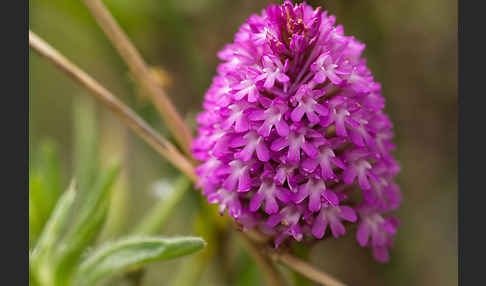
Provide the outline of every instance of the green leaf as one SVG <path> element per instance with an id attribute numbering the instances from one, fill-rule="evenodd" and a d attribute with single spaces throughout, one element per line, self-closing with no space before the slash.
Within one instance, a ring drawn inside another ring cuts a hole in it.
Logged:
<path id="1" fill-rule="evenodd" d="M 187 190 L 191 187 L 191 183 L 189 179 L 185 176 L 181 176 L 173 185 L 171 190 L 162 198 L 160 200 L 139 223 L 134 231 L 134 235 L 150 235 L 154 234 L 160 230 L 162 226 L 166 223 L 170 215 L 174 209 L 177 205 L 182 199 Z"/>
<path id="2" fill-rule="evenodd" d="M 69 188 L 64 193 L 59 200 L 51 216 L 47 222 L 39 238 L 38 242 L 29 258 L 30 266 L 34 272 L 36 272 L 37 276 L 44 284 L 49 285 L 52 283 L 52 272 L 50 260 L 52 257 L 53 248 L 61 236 L 65 225 L 69 218 L 69 215 L 73 205 L 76 193 L 74 189 L 75 187 L 73 181 Z"/>
<path id="3" fill-rule="evenodd" d="M 257 266 L 249 256 L 245 253 L 240 259 L 242 261 L 238 261 L 237 278 L 237 283 L 236 281 L 237 286 L 251 286 L 258 285 L 262 284 L 263 278 L 261 273 Z"/>
<path id="4" fill-rule="evenodd" d="M 150 262 L 175 258 L 193 253 L 203 248 L 206 243 L 201 238 L 191 237 L 180 237 L 178 238 L 133 238 L 113 243 L 105 246 L 96 251 L 81 264 L 75 276 L 75 280 L 77 286 L 83 286 L 94 285 L 104 279 L 126 270 L 137 267 Z"/>
<path id="5" fill-rule="evenodd" d="M 62 190 L 61 183 L 61 171 L 60 173 L 61 164 L 58 153 L 57 149 L 57 145 L 51 140 L 48 139 L 41 142 L 39 150 L 37 168 L 40 169 L 40 172 L 45 179 L 46 187 L 46 191 L 47 191 L 44 195 L 44 199 L 48 205 L 49 213 L 54 207 L 57 200 L 61 194 Z"/>
<path id="6" fill-rule="evenodd" d="M 98 123 L 95 103 L 93 99 L 87 96 L 82 95 L 74 98 L 73 106 L 74 126 L 74 149 L 76 178 L 77 178 L 79 189 L 83 194 L 88 192 L 92 187 L 95 182 L 96 177 L 99 172 L 98 135 Z"/>
<path id="7" fill-rule="evenodd" d="M 61 242 L 57 253 L 56 274 L 56 281 L 58 285 L 63 285 L 68 281 L 73 268 L 78 262 L 83 250 L 92 243 L 99 233 L 104 223 L 108 209 L 109 198 L 112 186 L 119 172 L 119 165 L 117 164 L 103 172 L 97 181 L 93 190 L 89 192 L 83 201 L 77 212 L 78 214 L 68 232 Z"/>
<path id="8" fill-rule="evenodd" d="M 29 250 L 33 247 L 38 238 L 39 235 L 42 230 L 41 214 L 40 216 L 39 211 L 39 210 L 32 197 L 32 193 L 29 189 Z"/>
<path id="9" fill-rule="evenodd" d="M 311 249 L 308 245 L 300 243 L 293 243 L 292 245 L 292 249 L 295 255 L 300 258 L 304 260 L 308 261 Z M 301 274 L 295 271 L 292 271 L 294 277 L 295 283 L 296 286 L 309 286 L 313 285 L 313 282 Z"/>
<path id="10" fill-rule="evenodd" d="M 35 152 L 31 168 L 29 174 L 29 248 L 33 247 L 45 223 L 49 217 L 61 193 L 60 178 L 60 161 L 58 157 L 56 144 L 49 140 L 45 140 L 40 143 L 38 150 Z"/>

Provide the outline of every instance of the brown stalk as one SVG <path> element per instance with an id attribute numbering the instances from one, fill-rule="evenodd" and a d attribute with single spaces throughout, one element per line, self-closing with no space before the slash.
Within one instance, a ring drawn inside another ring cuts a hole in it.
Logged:
<path id="1" fill-rule="evenodd" d="M 93 95 L 124 121 L 133 131 L 139 135 L 151 146 L 164 157 L 178 168 L 189 177 L 193 180 L 197 180 L 192 163 L 174 147 L 171 143 L 161 136 L 127 106 L 110 92 L 82 70 L 75 65 L 35 34 L 29 30 L 29 46 L 40 55 L 46 58 L 57 67 L 83 86 Z"/>
<path id="2" fill-rule="evenodd" d="M 343 283 L 317 269 L 312 265 L 305 261 L 294 256 L 287 252 L 282 252 L 274 250 L 269 252 L 269 255 L 276 261 L 286 265 L 290 268 L 299 273 L 305 276 L 309 279 L 322 285 L 333 286 L 346 286 Z"/>
<path id="3" fill-rule="evenodd" d="M 281 275 L 276 268 L 269 257 L 264 254 L 261 250 L 260 245 L 251 239 L 243 232 L 238 232 L 240 237 L 246 246 L 249 252 L 253 257 L 255 261 L 260 267 L 264 273 L 264 276 L 266 281 L 265 285 L 276 286 L 285 286 L 286 284 Z"/>
<path id="4" fill-rule="evenodd" d="M 101 1 L 97 0 L 82 0 L 85 4 L 106 35 L 110 40 L 128 66 L 134 77 L 150 96 L 155 106 L 158 110 L 169 129 L 187 156 L 192 159 L 192 154 L 190 150 L 192 139 L 191 133 L 169 98 L 160 85 L 157 80 L 151 72 L 138 51 Z"/>

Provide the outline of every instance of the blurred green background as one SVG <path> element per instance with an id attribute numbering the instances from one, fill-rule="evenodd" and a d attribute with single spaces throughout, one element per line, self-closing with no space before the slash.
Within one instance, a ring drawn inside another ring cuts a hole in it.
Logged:
<path id="1" fill-rule="evenodd" d="M 368 249 L 361 249 L 349 233 L 345 238 L 317 243 L 311 255 L 312 262 L 350 285 L 457 285 L 457 2 L 450 0 L 405 0 L 385 1 L 336 0 L 332 1 L 307 1 L 314 6 L 322 6 L 336 16 L 347 35 L 353 35 L 367 44 L 365 55 L 376 79 L 383 84 L 383 92 L 387 102 L 386 109 L 395 125 L 397 149 L 395 154 L 403 169 L 397 179 L 404 195 L 403 204 L 398 214 L 402 222 L 389 264 L 381 264 L 374 261 Z M 62 186 L 67 187 L 75 163 L 73 134 L 75 125 L 73 105 L 94 105 L 99 143 L 100 164 L 117 157 L 122 163 L 122 172 L 114 191 L 113 210 L 103 237 L 107 239 L 124 233 L 133 228 L 150 207 L 165 196 L 178 173 L 162 158 L 103 107 L 91 101 L 82 88 L 31 51 L 29 62 L 29 147 L 32 155 L 44 139 L 49 138 L 57 143 L 62 163 Z M 216 53 L 226 43 L 232 41 L 233 34 L 250 14 L 258 12 L 272 1 L 248 0 L 105 0 L 105 4 L 136 45 L 146 60 L 156 70 L 163 69 L 159 74 L 171 98 L 190 124 L 201 107 L 203 97 L 218 64 Z M 125 65 L 80 0 L 29 0 L 29 28 L 50 43 L 132 107 L 158 130 L 168 136 L 156 111 L 133 83 Z M 211 259 L 198 258 L 156 263 L 148 268 L 143 278 L 143 285 L 165 285 L 187 275 L 180 269 L 199 269 L 197 285 L 257 285 L 261 275 L 231 231 L 220 231 L 216 246 L 210 249 Z M 197 213 L 205 209 L 198 194 L 190 192 L 178 206 L 162 234 L 204 235 L 205 218 Z M 206 268 L 197 268 L 198 261 L 209 261 Z M 122 285 L 127 282 L 120 280 L 113 285 Z"/>

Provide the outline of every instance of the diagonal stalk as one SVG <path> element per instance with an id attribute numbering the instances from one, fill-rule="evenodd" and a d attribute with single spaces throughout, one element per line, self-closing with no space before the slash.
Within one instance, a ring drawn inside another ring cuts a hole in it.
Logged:
<path id="1" fill-rule="evenodd" d="M 341 282 L 329 275 L 317 269 L 309 263 L 287 252 L 281 252 L 274 249 L 269 251 L 269 254 L 272 259 L 283 264 L 306 277 L 309 279 L 322 285 L 333 286 L 347 286 Z"/>
<path id="2" fill-rule="evenodd" d="M 115 113 L 126 124 L 152 147 L 194 182 L 198 179 L 194 171 L 194 164 L 190 161 L 182 154 L 169 142 L 161 136 L 127 106 L 96 81 L 35 34 L 29 30 L 29 46 L 40 55 L 46 58 L 58 68 L 63 71 L 84 87 L 102 103 Z M 253 256 L 268 265 L 264 267 L 274 267 L 267 259 L 269 257 L 300 273 L 306 277 L 322 285 L 335 286 L 345 286 L 345 285 L 329 275 L 320 271 L 308 263 L 296 257 L 289 253 L 278 251 L 272 248 L 268 248 L 260 247 L 261 243 L 255 245 L 254 251 L 251 251 Z M 260 234 L 253 234 L 253 236 L 246 237 L 255 243 L 264 241 Z M 268 277 L 267 280 L 279 281 L 280 278 Z M 247 232 L 248 236 L 253 232 Z M 273 275 L 279 275 L 275 271 Z M 261 256 L 266 257 L 265 259 L 261 259 Z M 268 275 L 273 272 L 267 271 Z"/>
<path id="3" fill-rule="evenodd" d="M 150 96 L 155 106 L 158 110 L 169 129 L 183 150 L 187 157 L 192 158 L 192 154 L 190 148 L 192 140 L 192 136 L 189 129 L 167 95 L 155 79 L 138 51 L 100 0 L 82 0 L 85 4 L 106 35 L 110 40 L 128 66 L 134 77 Z"/>
<path id="4" fill-rule="evenodd" d="M 42 56 L 48 59 L 57 67 L 66 73 L 88 90 L 99 100 L 124 121 L 133 131 L 139 135 L 151 146 L 164 157 L 178 168 L 189 177 L 193 180 L 197 178 L 194 172 L 194 168 L 191 162 L 183 155 L 168 141 L 160 135 L 127 106 L 110 92 L 82 70 L 75 65 L 35 34 L 29 30 L 29 44 L 32 49 Z"/>
<path id="5" fill-rule="evenodd" d="M 250 239 L 246 234 L 239 232 L 239 236 L 245 244 L 249 252 L 253 257 L 255 261 L 260 267 L 264 275 L 266 281 L 266 285 L 275 286 L 282 286 L 287 285 L 283 279 L 269 257 L 265 255 L 260 250 L 259 245 Z"/>

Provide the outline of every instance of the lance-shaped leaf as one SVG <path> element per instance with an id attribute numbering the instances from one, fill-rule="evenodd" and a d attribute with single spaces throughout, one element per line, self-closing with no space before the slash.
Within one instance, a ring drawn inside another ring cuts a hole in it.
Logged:
<path id="1" fill-rule="evenodd" d="M 75 190 L 74 182 L 72 182 L 68 190 L 61 196 L 43 230 L 36 245 L 31 254 L 29 260 L 31 270 L 37 274 L 39 279 L 45 282 L 49 282 L 47 285 L 52 282 L 52 273 L 51 264 L 49 259 L 52 258 L 52 250 L 60 238 L 65 225 L 69 218 L 69 215 L 73 205 L 76 193 Z"/>
<path id="2" fill-rule="evenodd" d="M 171 185 L 171 189 L 166 191 L 163 197 L 161 197 L 159 202 L 153 207 L 141 221 L 137 226 L 133 233 L 136 235 L 151 235 L 157 233 L 165 224 L 169 218 L 171 213 L 182 199 L 184 195 L 191 186 L 190 180 L 186 176 L 181 176 L 175 183 Z"/>
<path id="3" fill-rule="evenodd" d="M 105 246 L 96 251 L 84 261 L 80 265 L 74 279 L 76 286 L 83 286 L 94 285 L 104 279 L 131 268 L 138 267 L 153 261 L 171 259 L 194 253 L 204 247 L 205 243 L 201 238 L 193 237 L 175 237 L 173 238 L 132 238 L 116 242 Z"/>
<path id="4" fill-rule="evenodd" d="M 59 285 L 64 285 L 69 280 L 70 274 L 73 268 L 79 260 L 83 250 L 92 243 L 99 233 L 104 223 L 108 209 L 108 202 L 112 186 L 119 172 L 119 165 L 117 164 L 103 172 L 95 184 L 94 189 L 89 191 L 79 207 L 77 212 L 77 216 L 74 221 L 72 227 L 64 237 L 59 245 L 59 249 L 57 253 L 56 274 L 56 280 Z"/>
<path id="5" fill-rule="evenodd" d="M 57 151 L 56 145 L 51 140 L 45 140 L 40 143 L 37 153 L 35 152 L 32 164 L 29 170 L 29 247 L 33 247 L 45 223 L 49 217 L 62 191 L 60 184 L 60 162 Z"/>
<path id="6" fill-rule="evenodd" d="M 74 98 L 73 111 L 74 149 L 76 176 L 80 190 L 84 194 L 91 191 L 96 181 L 96 177 L 99 170 L 99 152 L 98 148 L 99 134 L 98 122 L 95 103 L 93 99 L 82 95 Z"/>

